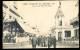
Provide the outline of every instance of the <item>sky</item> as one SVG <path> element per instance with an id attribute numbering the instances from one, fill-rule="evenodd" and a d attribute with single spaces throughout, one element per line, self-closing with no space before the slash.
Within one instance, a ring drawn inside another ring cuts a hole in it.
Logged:
<path id="1" fill-rule="evenodd" d="M 54 18 L 58 9 L 59 3 L 59 1 L 45 1 L 47 2 L 43 1 L 44 2 L 38 1 L 29 1 L 31 2 L 27 1 L 21 1 L 19 2 L 18 0 L 17 5 L 19 14 L 23 17 L 25 22 L 27 22 L 30 26 L 35 27 L 37 25 L 41 33 L 47 33 L 50 29 L 50 28 L 56 24 L 54 24 L 55 22 L 55 18 Z M 79 8 L 75 7 L 75 4 L 78 2 L 74 1 L 61 1 L 62 6 L 61 4 L 61 10 L 63 11 L 65 24 L 69 25 L 70 20 L 74 18 L 75 17 L 77 17 L 78 9 Z M 48 3 L 51 5 L 43 5 L 43 3 Z M 25 4 L 24 5 L 24 3 L 25 3 Z M 35 5 L 32 5 L 33 4 Z M 36 4 L 37 4 L 37 5 L 36 6 Z M 40 5 L 39 6 L 39 4 L 40 4 Z"/>

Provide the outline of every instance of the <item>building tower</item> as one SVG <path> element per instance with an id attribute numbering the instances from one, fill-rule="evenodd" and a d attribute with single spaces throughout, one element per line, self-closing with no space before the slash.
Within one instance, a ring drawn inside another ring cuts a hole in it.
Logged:
<path id="1" fill-rule="evenodd" d="M 58 39 L 59 40 L 63 39 L 62 38 L 62 31 L 63 23 L 63 19 L 64 15 L 61 9 L 61 2 L 59 0 L 59 6 L 57 12 L 55 16 L 55 32 L 56 36 Z M 57 33 L 58 33 L 58 34 L 57 35 Z"/>
<path id="2" fill-rule="evenodd" d="M 74 35 L 74 31 L 72 30 L 74 30 L 70 25 L 66 25 L 66 20 L 64 20 L 65 18 L 62 10 L 61 9 L 61 2 L 59 0 L 59 6 L 57 12 L 55 16 L 55 26 L 54 30 L 56 38 L 56 39 L 60 41 L 66 39 L 64 40 L 69 39 L 71 39 Z M 67 22 L 68 22 L 68 21 L 67 20 Z"/>
<path id="3" fill-rule="evenodd" d="M 61 2 L 59 0 L 59 5 L 55 18 L 55 25 L 56 27 L 60 27 L 63 26 L 62 22 L 64 15 L 61 9 Z"/>

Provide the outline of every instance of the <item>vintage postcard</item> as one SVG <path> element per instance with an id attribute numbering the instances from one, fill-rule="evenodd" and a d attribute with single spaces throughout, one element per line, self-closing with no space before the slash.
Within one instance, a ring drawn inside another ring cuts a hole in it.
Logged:
<path id="1" fill-rule="evenodd" d="M 27 48 L 25 49 L 30 48 L 79 48 L 79 0 L 56 0 L 51 1 L 47 0 L 41 1 L 35 0 L 37 1 L 3 1 L 2 10 L 3 8 L 3 37 L 2 39 L 3 49 L 13 49 L 17 48 L 18 49 L 23 48 Z"/>

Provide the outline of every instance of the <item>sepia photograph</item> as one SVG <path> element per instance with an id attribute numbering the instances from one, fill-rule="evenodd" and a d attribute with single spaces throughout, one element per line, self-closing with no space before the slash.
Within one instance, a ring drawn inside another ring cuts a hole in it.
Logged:
<path id="1" fill-rule="evenodd" d="M 67 1 L 63 0 L 47 1 L 46 0 L 42 1 L 37 1 L 39 0 L 34 1 L 34 0 L 32 1 L 2 1 L 3 5 L 2 3 L 3 24 L 3 34 L 2 41 L 3 49 L 15 49 L 26 48 L 26 49 L 33 48 L 31 49 L 36 48 L 79 48 L 79 0 L 65 0 Z"/>

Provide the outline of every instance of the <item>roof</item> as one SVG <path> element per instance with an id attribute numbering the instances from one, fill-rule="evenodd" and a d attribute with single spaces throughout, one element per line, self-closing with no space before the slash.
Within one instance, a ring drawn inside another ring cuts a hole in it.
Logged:
<path id="1" fill-rule="evenodd" d="M 73 18 L 70 22 L 71 23 L 75 23 L 73 22 L 79 21 L 79 17 L 77 17 Z"/>
<path id="2" fill-rule="evenodd" d="M 56 18 L 63 17 L 64 16 L 63 11 L 61 9 L 61 2 L 59 2 L 59 6 L 57 12 L 55 16 L 55 18 L 58 17 Z"/>
<path id="3" fill-rule="evenodd" d="M 6 28 L 9 28 L 11 24 L 11 27 L 13 27 L 14 28 L 15 27 L 15 28 L 18 28 L 18 30 L 17 31 L 21 33 L 23 33 L 24 31 L 23 29 L 16 20 L 11 22 L 5 22 L 3 23 L 4 25 L 3 24 L 4 27 L 3 30 L 6 30 Z M 7 26 L 5 26 L 6 24 Z M 14 27 L 13 26 L 14 26 Z M 14 31 L 15 31 L 15 30 Z"/>

